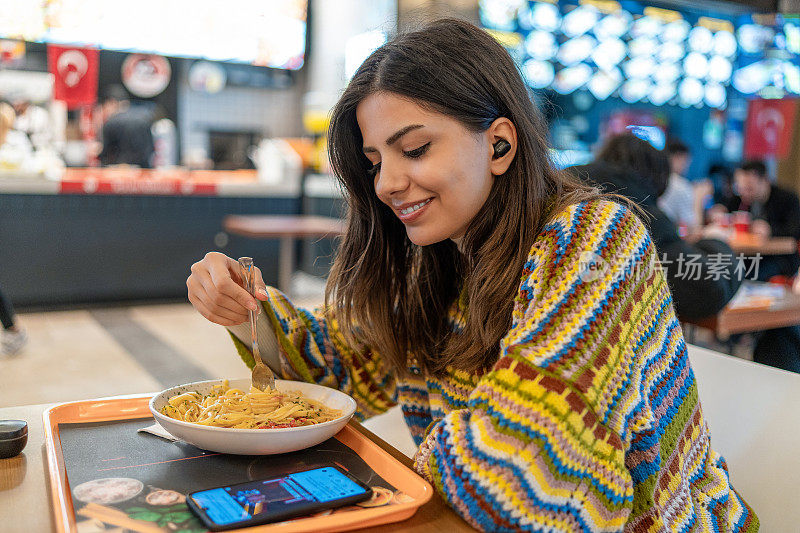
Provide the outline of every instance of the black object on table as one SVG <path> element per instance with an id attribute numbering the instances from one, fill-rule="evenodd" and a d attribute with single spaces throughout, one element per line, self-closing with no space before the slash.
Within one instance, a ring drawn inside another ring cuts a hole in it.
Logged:
<path id="1" fill-rule="evenodd" d="M 19 455 L 23 450 L 27 443 L 28 437 L 28 426 L 26 422 L 22 420 L 0 420 L 0 458 L 10 458 Z"/>

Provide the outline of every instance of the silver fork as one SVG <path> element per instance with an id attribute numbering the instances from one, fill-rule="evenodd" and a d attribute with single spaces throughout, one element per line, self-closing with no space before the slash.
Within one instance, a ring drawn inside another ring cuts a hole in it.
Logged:
<path id="1" fill-rule="evenodd" d="M 264 363 L 260 355 L 257 339 L 257 331 L 256 327 L 257 311 L 249 311 L 249 316 L 251 328 L 252 348 L 252 352 L 255 363 L 251 376 L 252 385 L 260 390 L 265 391 L 269 388 L 275 390 L 274 375 L 270 368 Z M 245 288 L 251 296 L 255 298 L 254 269 L 253 259 L 249 257 L 240 257 L 238 261 L 242 269 L 242 275 Z"/>

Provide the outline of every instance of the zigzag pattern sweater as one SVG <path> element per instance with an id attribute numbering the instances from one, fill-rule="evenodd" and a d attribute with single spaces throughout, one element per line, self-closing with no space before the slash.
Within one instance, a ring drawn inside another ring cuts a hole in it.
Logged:
<path id="1" fill-rule="evenodd" d="M 376 352 L 365 346 L 346 346 L 335 320 L 293 306 L 281 292 L 270 288 L 265 309 L 277 334 L 283 378 L 314 382 L 343 390 L 357 400 L 361 419 L 377 414 L 399 402 L 418 449 L 414 466 L 469 524 L 486 531 L 758 531 L 758 518 L 731 486 L 724 458 L 712 450 L 686 348 L 665 278 L 659 269 L 634 268 L 653 262 L 657 254 L 643 223 L 626 207 L 604 200 L 572 205 L 549 222 L 537 238 L 523 271 L 513 311 L 513 325 L 501 342 L 498 362 L 489 371 L 477 376 L 453 369 L 442 379 L 424 376 L 412 365 L 413 378 L 400 380 Z M 451 313 L 453 328 L 460 329 L 465 312 L 457 303 Z M 239 353 L 248 365 L 254 364 L 248 348 L 234 337 Z M 588 263 L 602 268 L 588 271 Z"/>

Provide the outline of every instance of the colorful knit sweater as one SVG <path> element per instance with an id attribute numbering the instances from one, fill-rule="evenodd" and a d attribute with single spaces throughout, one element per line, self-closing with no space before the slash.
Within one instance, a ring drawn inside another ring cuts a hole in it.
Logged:
<path id="1" fill-rule="evenodd" d="M 523 270 L 513 312 L 513 325 L 501 342 L 498 362 L 482 376 L 451 369 L 445 378 L 425 377 L 412 365 L 413 378 L 399 378 L 374 350 L 346 345 L 335 321 L 293 306 L 278 290 L 270 289 L 266 310 L 276 331 L 280 347 L 283 378 L 319 383 L 342 390 L 356 399 L 362 419 L 380 413 L 399 402 L 418 449 L 414 466 L 468 523 L 486 531 L 758 531 L 758 518 L 731 486 L 724 458 L 712 450 L 684 340 L 663 273 L 652 266 L 657 253 L 642 222 L 626 207 L 604 200 L 573 205 L 548 223 L 535 241 Z M 459 329 L 465 312 L 456 304 L 451 313 L 453 327 Z M 242 359 L 252 366 L 252 356 L 245 345 L 235 340 Z"/>

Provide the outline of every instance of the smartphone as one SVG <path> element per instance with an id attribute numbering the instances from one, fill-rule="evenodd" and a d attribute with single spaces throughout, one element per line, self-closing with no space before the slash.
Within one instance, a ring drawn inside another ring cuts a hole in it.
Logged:
<path id="1" fill-rule="evenodd" d="M 372 489 L 334 464 L 330 464 L 288 474 L 278 477 L 194 492 L 187 495 L 187 505 L 211 531 L 221 531 L 274 522 L 352 504 L 369 499 L 372 495 Z"/>

